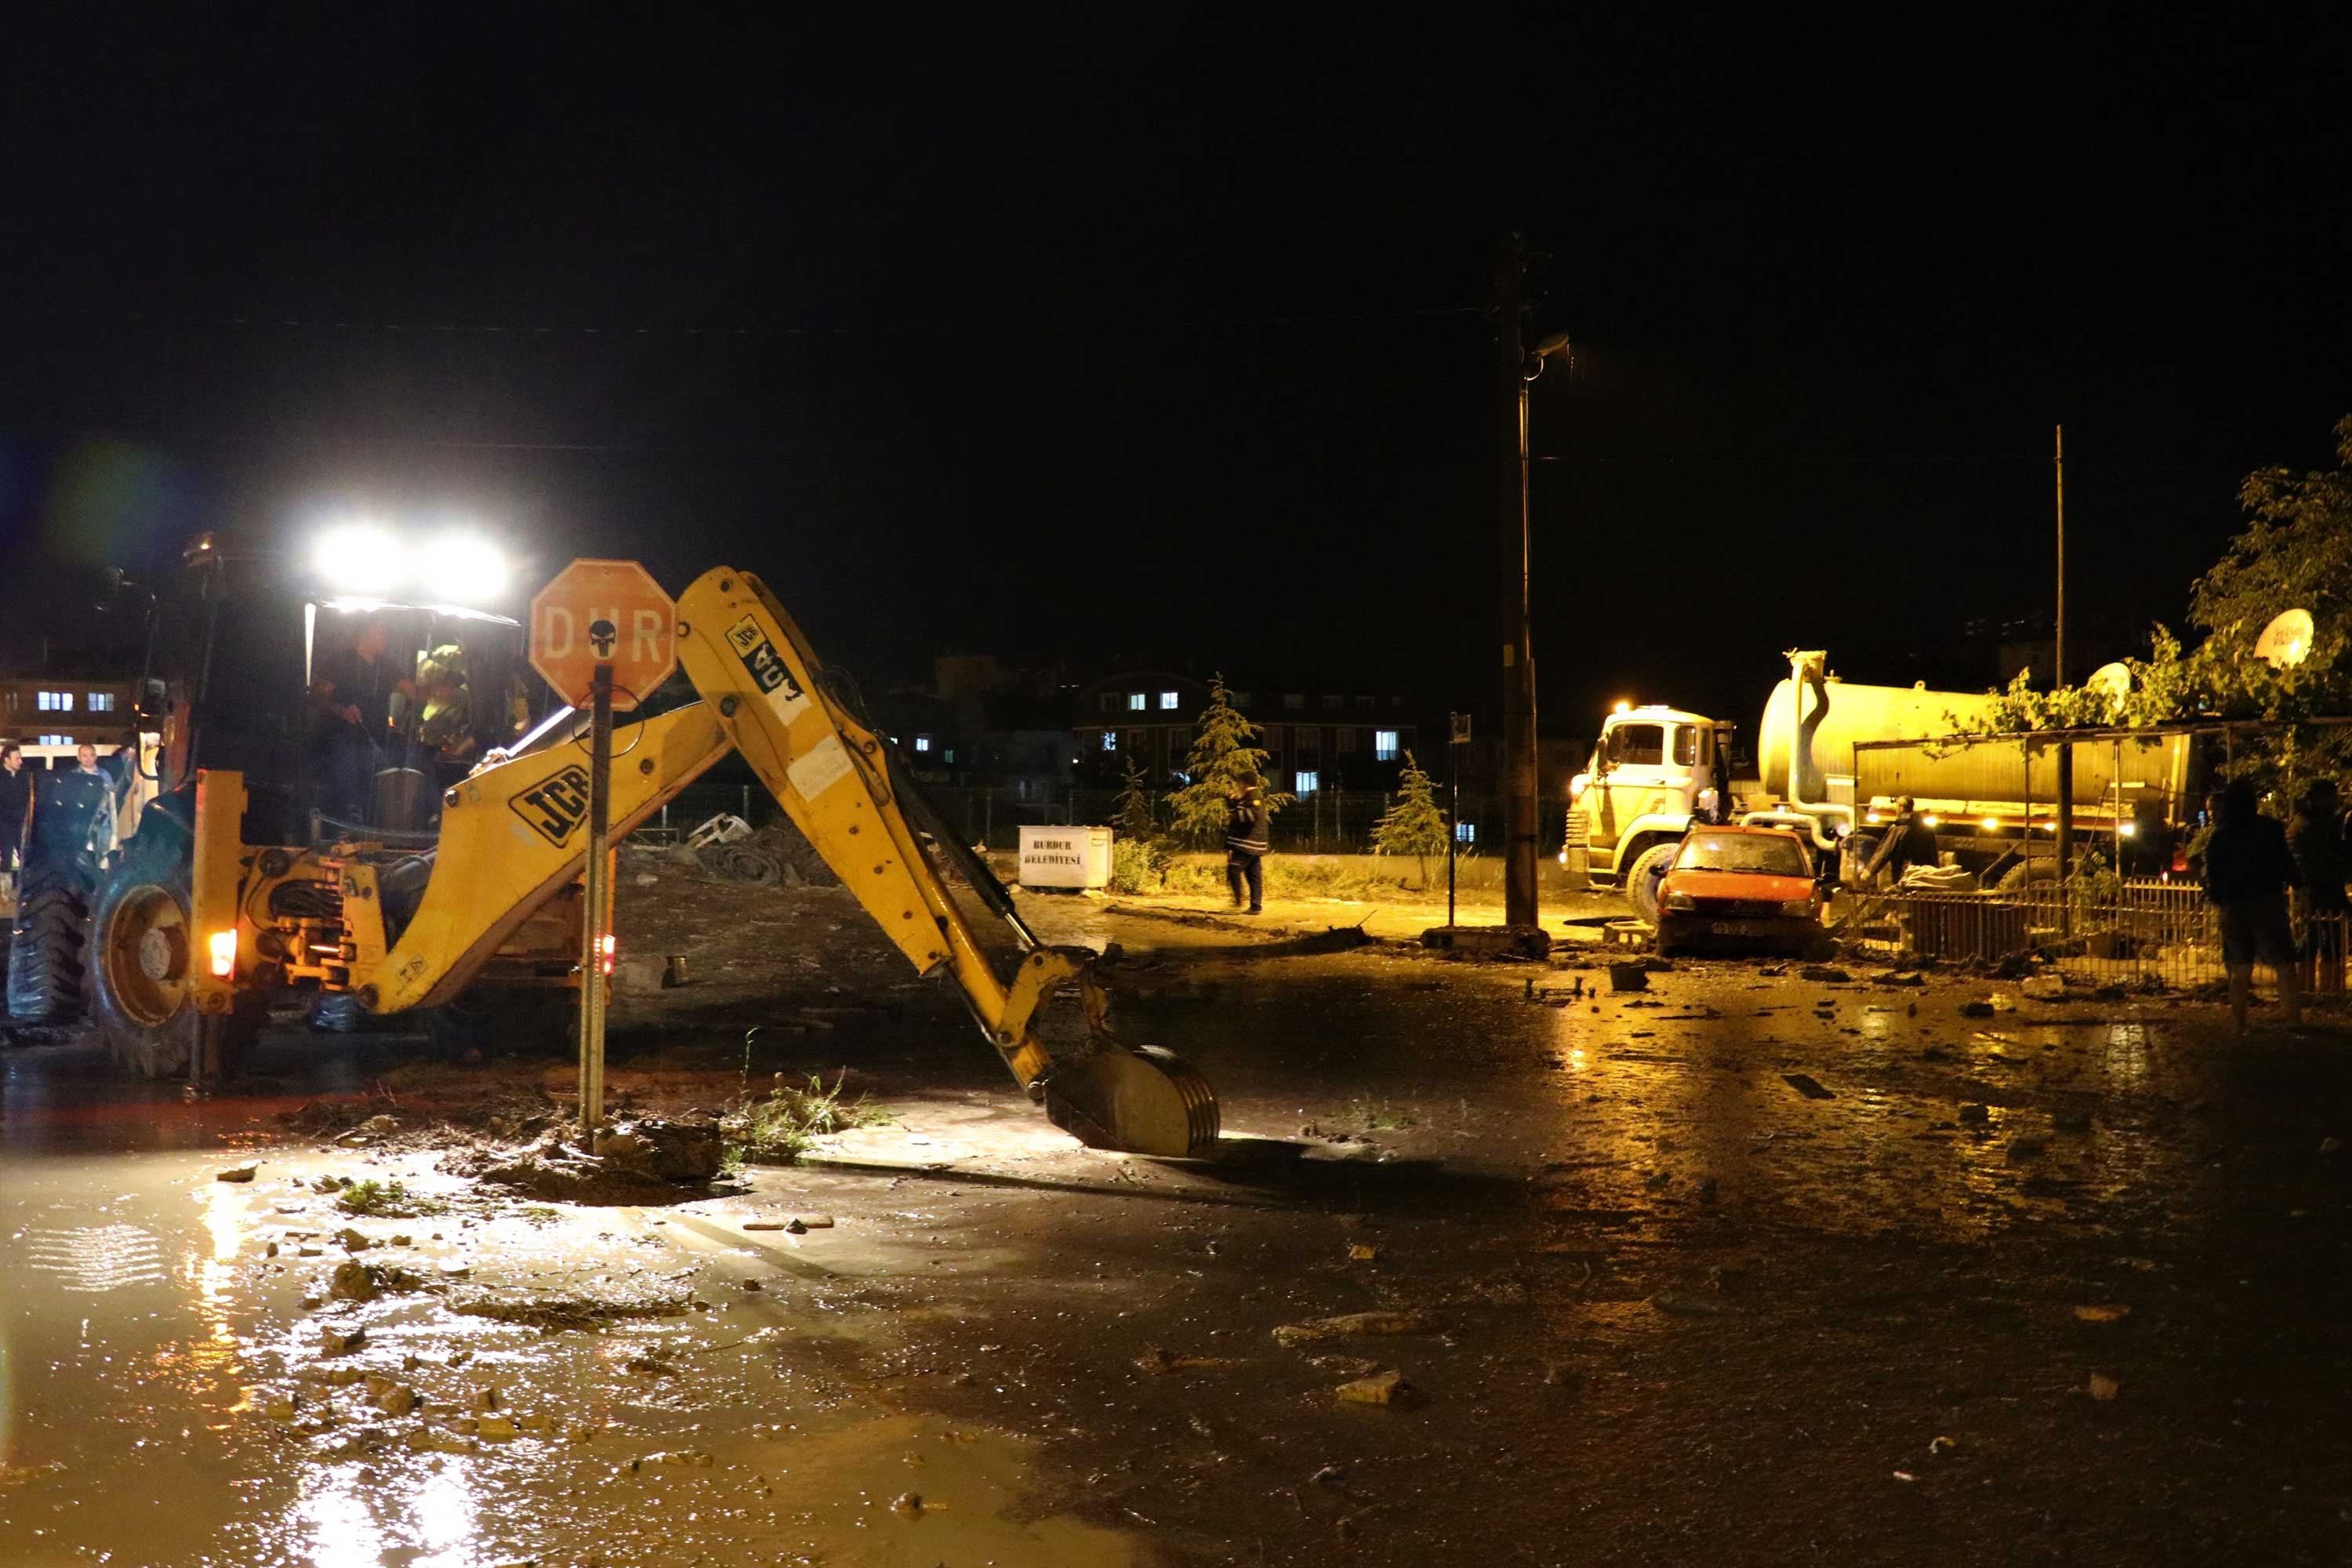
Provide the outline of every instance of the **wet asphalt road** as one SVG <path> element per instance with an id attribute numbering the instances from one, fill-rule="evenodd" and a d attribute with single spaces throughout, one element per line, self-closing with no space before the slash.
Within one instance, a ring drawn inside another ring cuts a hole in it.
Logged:
<path id="1" fill-rule="evenodd" d="M 1046 910 L 1047 935 L 1122 940 L 1121 1026 L 1193 1058 L 1224 1100 L 1230 1157 L 1197 1170 L 1072 1151 L 999 1083 L 945 993 L 902 989 L 784 1052 L 794 1068 L 861 1063 L 900 1121 L 841 1142 L 838 1168 L 755 1173 L 748 1191 L 670 1210 L 524 1210 L 434 1173 L 431 1151 L 346 1152 L 286 1137 L 271 1114 L 315 1089 L 364 1088 L 397 1043 L 274 1039 L 261 1064 L 285 1095 L 190 1109 L 107 1086 L 86 1048 L 50 1047 L 0 1056 L 0 1238 L 12 1287 L 0 1315 L 0 1561 L 455 1564 L 507 1562 L 1492 1563 L 2342 1562 L 2352 1550 L 2352 1443 L 2345 1436 L 2347 1206 L 2347 1035 L 2220 1039 L 2218 1010 L 2157 1000 L 1959 1015 L 1998 987 L 1938 978 L 1918 990 L 1806 983 L 1738 963 L 1685 964 L 1639 997 L 1574 994 L 1601 971 L 1455 964 L 1386 949 L 1315 958 L 1256 958 L 1223 933 L 1071 908 Z M 305 1310 L 340 1249 L 299 1257 L 341 1224 L 330 1198 L 292 1184 L 331 1173 L 400 1174 L 457 1205 L 446 1215 L 362 1226 L 444 1289 Z M 703 1308 L 557 1334 L 450 1311 L 468 1290 L 702 1300 Z M 726 1035 L 698 1056 L 690 1016 L 619 1071 L 713 1103 L 735 1080 Z M 369 1324 L 365 1367 L 418 1388 L 423 1416 L 371 1414 L 364 1383 L 318 1384 L 320 1321 Z M 1276 1327 L 1375 1310 L 1417 1331 L 1283 1344 Z M 1424 1397 L 1411 1410 L 1342 1405 L 1337 1386 L 1381 1367 L 1402 1371 Z M 545 1425 L 487 1438 L 457 1430 L 485 1383 Z M 797 1238 L 741 1229 L 746 1218 L 819 1206 L 838 1224 Z M 247 1157 L 263 1163 L 251 1187 L 210 1179 Z M 682 1451 L 713 1461 L 628 1469 L 629 1460 Z"/>

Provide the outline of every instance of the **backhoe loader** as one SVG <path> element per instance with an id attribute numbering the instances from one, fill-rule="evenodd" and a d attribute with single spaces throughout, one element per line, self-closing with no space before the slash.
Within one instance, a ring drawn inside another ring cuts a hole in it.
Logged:
<path id="1" fill-rule="evenodd" d="M 305 600 L 298 640 L 270 602 L 271 568 L 205 539 L 190 553 L 185 588 L 151 616 L 166 673 L 147 687 L 163 738 L 157 798 L 94 893 L 89 947 L 89 1005 L 117 1060 L 143 1076 L 233 1077 L 275 996 L 299 990 L 363 1016 L 422 1014 L 429 1032 L 559 1031 L 577 1002 L 587 811 L 584 718 L 566 708 L 514 735 L 520 629 L 500 616 L 374 599 Z M 679 666 L 699 700 L 624 721 L 615 730 L 609 813 L 615 842 L 730 752 L 740 753 L 789 817 L 919 972 L 949 975 L 1012 1075 L 1057 1126 L 1096 1145 L 1174 1157 L 1204 1155 L 1218 1141 L 1218 1102 L 1205 1080 L 1169 1052 L 1114 1040 L 1089 950 L 1042 943 L 982 861 L 935 821 L 886 742 L 839 701 L 805 640 L 771 592 L 752 574 L 724 566 L 703 573 L 677 600 Z M 368 666 L 328 656 L 347 645 L 373 649 L 387 671 L 463 667 L 465 724 L 442 724 L 438 748 L 383 743 L 370 731 L 358 771 L 320 748 L 316 731 L 255 692 L 293 672 L 312 716 L 345 717 L 331 674 L 364 685 Z M 932 858 L 950 865 L 1014 934 L 1022 955 L 1009 978 L 999 975 Z M 1077 985 L 1089 1029 L 1084 1047 L 1050 1050 L 1037 1029 L 1040 1009 L 1066 982 Z M 223 629 L 234 625 L 266 649 L 247 664 L 228 657 Z"/>

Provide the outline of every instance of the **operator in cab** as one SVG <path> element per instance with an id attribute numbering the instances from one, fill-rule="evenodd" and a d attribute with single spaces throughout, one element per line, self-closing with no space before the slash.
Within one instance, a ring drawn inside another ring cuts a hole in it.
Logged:
<path id="1" fill-rule="evenodd" d="M 393 729 L 395 702 L 404 706 L 415 699 L 415 683 L 388 651 L 389 630 L 379 617 L 362 620 L 348 647 L 321 656 L 314 666 L 310 691 L 318 752 L 328 793 L 326 810 L 349 823 L 363 820 L 373 775 L 387 763 L 386 752 L 395 738 Z"/>

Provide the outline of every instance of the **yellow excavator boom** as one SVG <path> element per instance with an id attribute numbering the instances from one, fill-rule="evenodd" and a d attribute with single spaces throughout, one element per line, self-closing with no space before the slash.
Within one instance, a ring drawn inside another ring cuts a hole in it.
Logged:
<path id="1" fill-rule="evenodd" d="M 982 863 L 936 826 L 923 843 L 929 811 L 895 774 L 892 750 L 834 700 L 813 652 L 773 595 L 752 574 L 720 566 L 704 574 L 678 598 L 680 663 L 703 700 L 620 729 L 616 734 L 609 812 L 615 837 L 637 826 L 731 749 L 740 752 L 796 826 L 919 973 L 948 972 L 1009 1070 L 1058 1124 L 1088 1142 L 1179 1158 L 1208 1153 L 1220 1133 L 1216 1097 L 1200 1076 L 1165 1050 L 1124 1046 L 1109 1037 L 1087 950 L 1039 943 Z M 446 794 L 436 860 L 420 901 L 362 994 L 375 1012 L 449 1002 L 531 913 L 583 872 L 586 843 L 586 756 L 566 730 L 552 742 L 483 769 Z M 1026 952 L 1009 979 L 1000 975 L 930 857 L 947 858 L 1015 931 Z M 1036 1013 L 1061 983 L 1076 980 L 1085 994 L 1092 1047 L 1056 1058 L 1033 1027 Z"/>

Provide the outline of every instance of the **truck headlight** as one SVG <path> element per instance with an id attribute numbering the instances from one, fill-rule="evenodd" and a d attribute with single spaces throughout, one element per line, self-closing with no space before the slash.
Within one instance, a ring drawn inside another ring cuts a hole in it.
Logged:
<path id="1" fill-rule="evenodd" d="M 501 552 L 483 538 L 461 533 L 447 533 L 433 540 L 424 548 L 418 566 L 418 579 L 428 595 L 437 602 L 469 606 L 496 602 L 504 592 L 509 576 L 509 564 Z"/>
<path id="2" fill-rule="evenodd" d="M 1677 911 L 1689 911 L 1696 910 L 1695 899 L 1689 894 L 1677 891 L 1667 893 L 1664 898 L 1662 907 Z"/>
<path id="3" fill-rule="evenodd" d="M 1780 907 L 1780 913 L 1787 917 L 1810 919 L 1815 917 L 1816 910 L 1813 899 L 1809 898 L 1785 901 Z"/>

